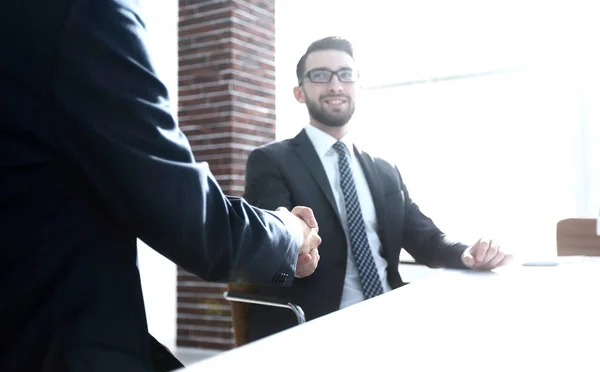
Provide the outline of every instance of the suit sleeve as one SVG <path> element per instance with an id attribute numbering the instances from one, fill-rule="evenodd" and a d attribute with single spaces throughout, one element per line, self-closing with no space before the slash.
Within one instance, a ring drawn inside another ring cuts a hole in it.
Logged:
<path id="1" fill-rule="evenodd" d="M 282 176 L 277 163 L 264 148 L 259 148 L 252 151 L 247 161 L 246 172 L 246 181 L 244 198 L 252 204 L 269 210 L 273 210 L 281 206 L 285 207 L 291 210 L 294 206 L 291 197 L 290 190 Z"/>
<path id="2" fill-rule="evenodd" d="M 434 223 L 431 219 L 422 213 L 417 204 L 412 201 L 407 189 L 398 171 L 398 176 L 405 202 L 404 207 L 404 213 L 405 217 L 403 229 L 404 231 L 404 247 L 417 262 L 433 267 L 443 267 L 464 269 L 468 268 L 463 263 L 461 259 L 462 253 L 469 247 L 461 243 L 451 241 L 446 236 Z"/>
<path id="3" fill-rule="evenodd" d="M 57 105 L 71 118 L 58 128 L 63 140 L 61 147 L 72 166 L 88 180 L 93 193 L 100 197 L 101 203 L 119 224 L 178 265 L 206 280 L 249 282 L 260 284 L 291 284 L 301 240 L 300 228 L 290 227 L 273 213 L 253 207 L 241 198 L 226 197 L 214 178 L 206 163 L 196 163 L 188 142 L 170 112 L 166 88 L 157 77 L 146 50 L 145 27 L 133 2 L 122 0 L 84 1 L 77 1 L 66 21 L 61 41 L 57 48 L 54 70 L 54 86 Z"/>

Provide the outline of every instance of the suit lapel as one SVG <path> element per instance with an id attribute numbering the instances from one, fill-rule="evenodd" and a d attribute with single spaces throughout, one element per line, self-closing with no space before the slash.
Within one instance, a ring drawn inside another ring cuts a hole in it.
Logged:
<path id="1" fill-rule="evenodd" d="M 370 189 L 376 213 L 377 218 L 378 234 L 383 244 L 381 231 L 385 225 L 385 207 L 384 194 L 381 185 L 381 180 L 375 164 L 371 156 L 360 150 L 355 145 L 354 150 L 356 155 L 362 167 Z"/>
<path id="2" fill-rule="evenodd" d="M 292 146 L 301 159 L 305 164 L 307 168 L 326 197 L 331 207 L 337 216 L 340 223 L 341 223 L 341 219 L 339 213 L 336 202 L 333 195 L 330 184 L 320 159 L 314 147 L 303 129 L 292 141 Z"/>

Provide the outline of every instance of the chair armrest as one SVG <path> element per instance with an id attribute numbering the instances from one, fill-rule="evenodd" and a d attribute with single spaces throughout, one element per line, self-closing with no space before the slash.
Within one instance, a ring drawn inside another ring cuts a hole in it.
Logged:
<path id="1" fill-rule="evenodd" d="M 222 296 L 227 300 L 234 302 L 239 302 L 255 304 L 267 306 L 277 307 L 290 309 L 296 316 L 299 324 L 305 323 L 305 316 L 301 307 L 290 302 L 278 298 L 240 292 L 225 291 Z"/>
<path id="2" fill-rule="evenodd" d="M 422 266 L 426 266 L 422 264 L 415 261 L 407 260 L 401 260 L 399 263 L 399 264 L 404 265 L 409 265 Z"/>
<path id="3" fill-rule="evenodd" d="M 420 263 L 419 263 L 407 252 L 403 249 L 402 248 L 399 258 L 399 263 L 403 265 L 412 265 L 425 266 Z"/>

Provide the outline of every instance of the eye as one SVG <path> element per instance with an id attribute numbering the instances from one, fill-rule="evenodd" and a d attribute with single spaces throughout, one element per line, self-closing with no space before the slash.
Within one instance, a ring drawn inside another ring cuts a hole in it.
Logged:
<path id="1" fill-rule="evenodd" d="M 310 72 L 310 76 L 311 80 L 324 81 L 326 81 L 330 79 L 331 74 L 332 73 L 326 70 L 315 70 Z"/>
<path id="2" fill-rule="evenodd" d="M 338 74 L 338 75 L 341 80 L 348 81 L 353 81 L 355 77 L 355 74 L 353 70 L 347 69 L 349 70 L 341 70 Z"/>

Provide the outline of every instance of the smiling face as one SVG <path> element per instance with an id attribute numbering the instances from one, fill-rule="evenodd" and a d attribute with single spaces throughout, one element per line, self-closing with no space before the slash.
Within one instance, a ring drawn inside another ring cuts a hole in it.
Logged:
<path id="1" fill-rule="evenodd" d="M 355 83 L 357 74 L 355 61 L 350 55 L 343 51 L 337 50 L 321 50 L 310 53 L 306 58 L 304 76 L 299 87 L 294 88 L 294 93 L 298 102 L 306 104 L 312 124 L 318 127 L 342 127 L 346 125 L 354 114 L 356 97 Z"/>

